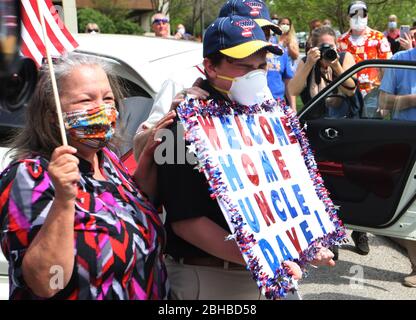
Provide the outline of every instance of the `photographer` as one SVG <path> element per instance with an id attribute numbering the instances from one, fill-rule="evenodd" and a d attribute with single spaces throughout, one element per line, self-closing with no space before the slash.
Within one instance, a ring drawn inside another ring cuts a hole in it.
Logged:
<path id="1" fill-rule="evenodd" d="M 329 27 L 326 26 L 315 29 L 312 33 L 311 43 L 312 47 L 308 52 L 307 56 L 300 61 L 294 77 L 288 84 L 289 95 L 300 96 L 304 105 L 309 101 L 328 85 L 333 80 L 345 71 L 354 65 L 354 60 L 352 55 L 348 52 L 338 55 L 336 51 L 336 36 L 334 31 Z M 356 85 L 353 79 L 349 78 L 341 85 L 340 89 L 341 93 L 351 97 L 355 94 Z"/>

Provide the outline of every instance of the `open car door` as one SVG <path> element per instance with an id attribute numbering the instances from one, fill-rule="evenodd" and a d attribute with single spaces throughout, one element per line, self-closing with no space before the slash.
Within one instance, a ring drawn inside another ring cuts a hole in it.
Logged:
<path id="1" fill-rule="evenodd" d="M 398 94 L 393 104 L 387 105 L 382 83 L 389 80 L 386 74 L 399 70 L 412 73 L 416 80 L 416 62 L 385 60 L 369 60 L 360 63 L 348 70 L 306 105 L 299 113 L 300 121 L 304 126 L 325 184 L 331 194 L 331 198 L 336 206 L 339 206 L 339 216 L 349 229 L 370 232 L 376 234 L 416 240 L 416 118 L 403 120 L 398 116 L 400 112 L 399 108 L 415 108 L 416 115 L 416 104 L 403 107 L 399 102 L 401 98 Z M 331 109 L 344 105 L 348 99 L 338 94 L 340 84 L 349 77 L 355 76 L 357 72 L 367 68 L 377 68 L 379 80 L 361 102 L 357 113 L 353 116 L 347 114 L 335 117 L 331 115 Z"/>

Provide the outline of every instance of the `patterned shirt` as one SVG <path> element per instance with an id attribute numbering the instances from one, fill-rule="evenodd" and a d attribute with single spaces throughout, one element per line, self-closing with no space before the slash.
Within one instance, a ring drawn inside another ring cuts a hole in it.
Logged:
<path id="1" fill-rule="evenodd" d="M 165 234 L 162 223 L 153 206 L 140 192 L 122 164 L 114 153 L 105 148 L 99 153 L 100 169 L 106 181 L 93 179 L 93 168 L 87 160 L 80 159 L 79 167 L 81 175 L 75 207 L 74 236 L 74 248 L 75 262 L 72 276 L 67 286 L 52 298 L 57 299 L 163 299 L 167 297 L 167 275 L 163 259 L 162 251 L 165 244 Z M 48 161 L 40 156 L 35 158 L 13 162 L 0 176 L 0 241 L 2 250 L 9 263 L 10 299 L 39 299 L 26 285 L 22 275 L 22 260 L 28 247 L 44 223 L 54 199 L 54 189 L 47 171 Z"/>
<path id="2" fill-rule="evenodd" d="M 349 51 L 353 56 L 356 63 L 370 59 L 389 59 L 391 56 L 390 44 L 386 38 L 381 32 L 368 28 L 367 30 L 362 36 L 355 38 L 350 31 L 342 35 L 338 39 L 338 47 L 340 52 Z M 380 81 L 379 72 L 377 68 L 366 68 L 359 72 L 357 77 L 361 91 L 364 96 L 373 89 L 374 86 L 380 86 Z"/>

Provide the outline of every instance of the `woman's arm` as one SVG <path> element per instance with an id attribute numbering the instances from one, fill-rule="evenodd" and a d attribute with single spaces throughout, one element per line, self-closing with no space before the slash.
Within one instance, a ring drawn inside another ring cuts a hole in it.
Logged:
<path id="1" fill-rule="evenodd" d="M 163 129 L 173 123 L 176 115 L 176 112 L 172 110 L 168 113 L 152 128 L 147 130 L 147 132 L 140 135 L 146 134 L 146 140 L 142 150 L 137 159 L 137 167 L 134 173 L 133 178 L 137 186 L 152 200 L 156 195 L 157 185 L 157 168 L 154 156 L 154 152 L 161 142 L 161 139 L 157 138 L 158 131 Z M 134 143 L 143 143 L 143 141 L 134 140 Z"/>
<path id="2" fill-rule="evenodd" d="M 320 52 L 318 48 L 311 48 L 308 52 L 306 62 L 300 61 L 297 68 L 295 75 L 288 83 L 288 89 L 289 95 L 294 96 L 299 96 L 305 87 L 307 83 L 307 78 L 315 64 L 319 60 L 320 56 Z"/>
<path id="3" fill-rule="evenodd" d="M 296 114 L 297 110 L 296 101 L 296 96 L 294 96 L 290 95 L 288 88 L 288 85 L 291 79 L 286 79 L 284 80 L 285 84 L 285 96 L 287 97 L 289 105 L 290 105 L 292 109 Z"/>
<path id="4" fill-rule="evenodd" d="M 336 76 L 339 76 L 345 71 L 352 67 L 355 63 L 353 56 L 348 52 L 346 52 L 342 66 L 341 65 L 339 61 L 339 59 L 337 59 L 331 64 L 331 68 L 332 68 Z M 350 77 L 342 83 L 343 84 L 339 87 L 341 91 L 341 92 L 348 96 L 353 96 L 355 92 L 356 86 L 356 84 L 352 78 Z"/>
<path id="5" fill-rule="evenodd" d="M 72 275 L 74 264 L 74 229 L 75 201 L 77 194 L 77 184 L 80 178 L 78 166 L 78 160 L 74 155 L 77 149 L 67 146 L 63 146 L 58 148 L 53 152 L 48 169 L 48 173 L 55 188 L 55 196 L 52 205 L 43 225 L 28 248 L 23 258 L 22 267 L 23 277 L 28 287 L 38 296 L 44 298 L 48 298 L 53 296 L 67 285 Z M 51 283 L 54 267 L 58 267 L 62 272 L 62 287 L 58 288 Z"/>
<path id="6" fill-rule="evenodd" d="M 297 60 L 300 54 L 299 50 L 299 46 L 296 40 L 291 40 L 287 47 L 288 49 L 288 53 L 292 60 L 295 61 Z"/>

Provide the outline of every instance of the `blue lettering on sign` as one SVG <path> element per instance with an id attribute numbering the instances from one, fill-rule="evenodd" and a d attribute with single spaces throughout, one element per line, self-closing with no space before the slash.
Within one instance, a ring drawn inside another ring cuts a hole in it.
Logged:
<path id="1" fill-rule="evenodd" d="M 254 211 L 252 206 L 248 197 L 246 197 L 245 200 L 247 206 L 250 212 L 250 213 L 247 212 L 246 207 L 243 202 L 242 200 L 238 200 L 238 202 L 243 213 L 248 224 L 254 232 L 258 233 L 260 230 L 259 222 L 258 221 L 255 211 Z"/>
<path id="2" fill-rule="evenodd" d="M 301 223 L 300 222 L 300 227 L 303 233 L 308 244 L 309 246 L 313 240 L 313 236 L 310 230 L 309 231 L 309 226 L 306 220 Z"/>
<path id="3" fill-rule="evenodd" d="M 271 191 L 271 196 L 274 208 L 276 212 L 281 219 L 283 221 L 287 221 L 287 216 L 285 211 L 283 207 L 281 211 L 278 206 L 279 203 L 282 207 L 281 201 L 278 192 L 274 190 Z"/>
<path id="4" fill-rule="evenodd" d="M 256 126 L 254 119 L 254 116 L 252 115 L 248 115 L 246 121 L 246 123 L 250 132 L 251 135 L 257 144 L 261 145 L 263 142 L 263 140 L 260 134 L 258 134 L 254 133 L 253 129 L 253 125 L 255 128 Z"/>
<path id="5" fill-rule="evenodd" d="M 300 188 L 299 185 L 296 184 L 291 186 L 297 199 L 299 205 L 304 215 L 310 215 L 310 212 L 308 206 L 305 205 L 305 200 L 303 196 Z"/>
<path id="6" fill-rule="evenodd" d="M 325 236 L 326 233 L 327 234 L 326 230 L 320 217 L 319 213 L 315 210 L 314 212 L 317 219 L 322 230 Z"/>
<path id="7" fill-rule="evenodd" d="M 284 243 L 279 236 L 278 234 L 276 237 L 276 239 L 277 241 L 284 261 L 289 260 L 293 260 L 293 258 Z"/>
<path id="8" fill-rule="evenodd" d="M 296 210 L 291 204 L 289 201 L 287 196 L 283 187 L 279 189 L 282 195 L 290 214 L 292 218 L 296 218 L 298 215 L 297 211 Z"/>
<path id="9" fill-rule="evenodd" d="M 241 146 L 239 142 L 235 139 L 236 137 L 236 135 L 231 123 L 230 117 L 221 116 L 220 119 L 223 129 L 224 130 L 227 137 L 227 140 L 229 145 L 231 149 L 235 149 L 240 150 L 241 148 Z"/>
<path id="10" fill-rule="evenodd" d="M 234 183 L 235 179 L 240 189 L 244 189 L 244 186 L 235 166 L 232 159 L 231 155 L 227 155 L 228 163 L 230 164 L 226 165 L 224 161 L 222 156 L 219 156 L 219 161 L 223 169 L 223 170 L 226 174 L 228 180 L 231 186 L 233 191 L 234 191 L 238 190 Z"/>
<path id="11" fill-rule="evenodd" d="M 261 159 L 264 172 L 268 182 L 273 182 L 278 180 L 277 175 L 273 169 L 273 168 L 270 161 L 265 152 L 266 151 L 260 151 L 259 154 Z"/>
<path id="12" fill-rule="evenodd" d="M 262 239 L 258 241 L 259 246 L 263 254 L 273 273 L 275 273 L 275 271 L 279 269 L 280 264 L 278 259 L 271 246 L 265 239 Z"/>
<path id="13" fill-rule="evenodd" d="M 286 134 L 278 118 L 272 119 L 274 118 L 269 118 L 270 121 L 277 137 L 281 146 L 288 145 L 289 143 L 288 138 L 287 140 Z"/>

